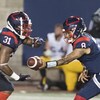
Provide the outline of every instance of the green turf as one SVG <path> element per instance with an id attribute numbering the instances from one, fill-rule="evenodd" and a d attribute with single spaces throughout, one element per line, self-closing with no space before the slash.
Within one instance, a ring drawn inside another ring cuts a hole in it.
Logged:
<path id="1" fill-rule="evenodd" d="M 73 100 L 73 99 L 75 95 L 76 94 L 62 93 L 13 93 L 12 96 L 7 100 Z M 100 100 L 100 96 L 98 96 L 93 99 L 91 100 Z"/>

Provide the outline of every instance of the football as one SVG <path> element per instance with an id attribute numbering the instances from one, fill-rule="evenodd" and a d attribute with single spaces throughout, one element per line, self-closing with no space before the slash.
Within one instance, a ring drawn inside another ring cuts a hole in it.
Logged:
<path id="1" fill-rule="evenodd" d="M 28 58 L 27 62 L 27 66 L 31 69 L 36 70 L 38 70 L 40 66 L 41 67 L 43 64 L 43 62 L 41 58 L 37 56 L 33 56 L 33 57 Z"/>

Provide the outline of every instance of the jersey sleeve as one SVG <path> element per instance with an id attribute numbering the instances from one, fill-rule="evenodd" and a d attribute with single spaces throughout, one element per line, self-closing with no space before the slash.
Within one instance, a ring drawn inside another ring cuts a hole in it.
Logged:
<path id="1" fill-rule="evenodd" d="M 16 45 L 14 39 L 14 38 L 6 35 L 0 35 L 0 43 L 13 49 L 17 48 L 16 47 Z"/>
<path id="2" fill-rule="evenodd" d="M 74 49 L 77 48 L 90 48 L 91 43 L 88 41 L 82 41 L 80 42 L 79 42 L 75 44 L 74 45 Z"/>

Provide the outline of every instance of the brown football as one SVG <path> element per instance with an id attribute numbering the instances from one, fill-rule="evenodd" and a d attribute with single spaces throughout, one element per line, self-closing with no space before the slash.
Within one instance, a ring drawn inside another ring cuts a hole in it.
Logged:
<path id="1" fill-rule="evenodd" d="M 27 66 L 31 69 L 36 70 L 38 70 L 40 66 L 41 67 L 43 64 L 43 62 L 41 58 L 37 56 L 33 56 L 33 57 L 28 58 L 27 62 Z"/>

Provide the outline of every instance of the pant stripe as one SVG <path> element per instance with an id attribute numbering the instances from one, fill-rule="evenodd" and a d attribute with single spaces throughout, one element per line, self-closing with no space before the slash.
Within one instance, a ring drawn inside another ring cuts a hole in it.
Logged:
<path id="1" fill-rule="evenodd" d="M 93 78 L 93 80 L 97 87 L 100 89 L 100 82 L 97 80 L 96 75 L 96 73 Z"/>

